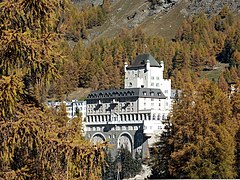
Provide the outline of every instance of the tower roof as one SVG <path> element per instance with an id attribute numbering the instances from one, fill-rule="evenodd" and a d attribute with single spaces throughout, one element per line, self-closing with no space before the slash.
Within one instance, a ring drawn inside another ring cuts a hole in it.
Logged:
<path id="1" fill-rule="evenodd" d="M 152 67 L 161 67 L 161 65 L 156 61 L 152 55 L 148 54 L 143 54 L 139 55 L 134 59 L 129 67 L 138 67 L 145 66 L 147 62 L 147 60 L 149 60 L 151 68 Z"/>

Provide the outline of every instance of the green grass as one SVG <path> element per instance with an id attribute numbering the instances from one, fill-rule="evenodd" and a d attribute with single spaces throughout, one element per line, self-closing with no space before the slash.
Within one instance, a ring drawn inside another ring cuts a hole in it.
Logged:
<path id="1" fill-rule="evenodd" d="M 221 74 L 221 73 L 225 71 L 225 68 L 229 66 L 228 64 L 220 63 L 219 62 L 216 66 L 216 69 L 208 71 L 202 71 L 200 75 L 201 80 L 202 79 L 205 78 L 210 80 L 214 80 L 216 82 L 218 81 L 219 77 Z"/>

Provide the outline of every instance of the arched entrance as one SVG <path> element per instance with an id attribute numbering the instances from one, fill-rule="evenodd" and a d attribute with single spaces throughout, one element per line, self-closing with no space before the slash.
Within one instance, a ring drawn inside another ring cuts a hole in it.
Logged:
<path id="1" fill-rule="evenodd" d="M 91 142 L 95 144 L 99 143 L 103 143 L 106 139 L 102 133 L 96 133 L 92 136 L 91 141 Z"/>
<path id="2" fill-rule="evenodd" d="M 124 133 L 120 134 L 119 138 L 118 139 L 118 146 L 116 147 L 120 148 L 122 147 L 127 148 L 131 153 L 132 151 L 132 145 L 133 143 L 132 138 L 130 134 L 126 132 L 127 133 Z"/>

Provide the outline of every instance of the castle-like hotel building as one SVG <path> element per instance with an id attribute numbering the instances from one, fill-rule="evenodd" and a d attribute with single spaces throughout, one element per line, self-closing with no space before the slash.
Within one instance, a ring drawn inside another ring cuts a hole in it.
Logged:
<path id="1" fill-rule="evenodd" d="M 163 61 L 159 64 L 150 54 L 143 54 L 138 56 L 130 65 L 125 64 L 125 85 L 124 89 L 104 90 L 94 91 L 89 94 L 86 101 L 86 114 L 85 129 L 86 137 L 95 143 L 103 141 L 108 141 L 115 146 L 114 147 L 112 152 L 113 156 L 117 154 L 117 149 L 122 146 L 127 147 L 134 155 L 137 151 L 144 157 L 148 156 L 148 149 L 154 141 L 156 135 L 161 133 L 163 126 L 162 122 L 168 115 L 170 111 L 173 94 L 174 91 L 171 90 L 171 80 L 163 78 L 164 65 Z"/>

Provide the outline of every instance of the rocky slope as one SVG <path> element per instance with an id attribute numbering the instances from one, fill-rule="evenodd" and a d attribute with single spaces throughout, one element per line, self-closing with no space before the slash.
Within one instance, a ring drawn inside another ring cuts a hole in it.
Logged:
<path id="1" fill-rule="evenodd" d="M 188 6 L 187 5 L 187 10 L 190 15 L 199 14 L 200 12 L 204 12 L 206 14 L 211 16 L 211 15 L 219 12 L 223 7 L 224 6 L 228 6 L 230 10 L 237 14 L 239 14 L 240 10 L 240 0 L 190 0 L 190 2 Z"/>
<path id="2" fill-rule="evenodd" d="M 177 30 L 182 23 L 185 18 L 199 13 L 203 12 L 209 15 L 217 13 L 225 6 L 227 6 L 233 11 L 237 14 L 240 14 L 240 0 L 110 0 L 111 4 L 111 8 L 106 22 L 102 26 L 96 27 L 90 30 L 90 34 L 87 41 L 88 43 L 97 40 L 101 38 L 112 38 L 122 31 L 124 29 L 131 29 L 137 27 L 141 27 L 144 32 L 148 35 L 155 35 L 162 36 L 169 40 L 173 38 Z M 100 5 L 105 1 L 103 0 L 73 0 L 74 4 L 75 3 L 81 4 L 88 3 L 95 6 Z"/>

